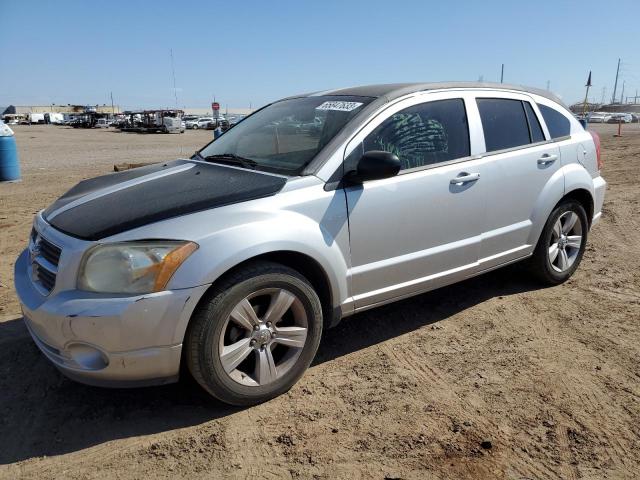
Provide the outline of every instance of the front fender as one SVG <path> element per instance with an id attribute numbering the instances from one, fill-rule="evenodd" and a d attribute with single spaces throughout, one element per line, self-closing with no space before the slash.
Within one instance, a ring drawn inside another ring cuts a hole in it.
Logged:
<path id="1" fill-rule="evenodd" d="M 330 285 L 334 308 L 342 304 L 348 296 L 347 262 L 338 242 L 321 226 L 310 218 L 294 212 L 280 212 L 274 217 L 251 223 L 244 223 L 223 231 L 217 232 L 200 242 L 200 247 L 180 268 L 171 280 L 169 288 L 175 289 L 195 282 L 200 285 L 212 284 L 224 274 L 239 264 L 263 254 L 286 251 L 302 254 L 312 258 L 320 265 L 326 275 Z M 176 338 L 183 338 L 188 322 L 183 322 L 176 326 Z"/>
<path id="2" fill-rule="evenodd" d="M 273 216 L 255 222 L 242 224 L 213 234 L 200 242 L 200 247 L 176 273 L 170 284 L 171 288 L 187 287 L 189 283 L 206 284 L 212 283 L 229 270 L 240 263 L 262 254 L 281 251 L 293 251 L 311 257 L 321 265 L 332 284 L 334 298 L 346 297 L 346 281 L 347 263 L 338 243 L 330 234 L 313 220 L 298 213 L 281 211 Z"/>

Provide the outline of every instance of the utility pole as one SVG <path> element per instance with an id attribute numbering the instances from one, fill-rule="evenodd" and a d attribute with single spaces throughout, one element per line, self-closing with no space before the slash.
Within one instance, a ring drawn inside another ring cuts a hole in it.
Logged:
<path id="1" fill-rule="evenodd" d="M 112 110 L 112 114 L 115 115 L 115 111 L 114 106 L 113 95 L 111 91 L 110 94 Z"/>
<path id="2" fill-rule="evenodd" d="M 170 49 L 171 66 L 173 79 L 173 86 L 175 101 L 175 106 L 177 110 L 178 108 L 178 103 L 176 86 L 175 75 L 174 63 L 172 49 Z"/>
<path id="3" fill-rule="evenodd" d="M 625 85 L 626 81 L 623 81 L 622 91 L 620 99 L 620 103 L 623 104 L 624 102 L 624 95 Z"/>
<path id="4" fill-rule="evenodd" d="M 601 105 L 603 105 L 605 100 L 606 92 L 606 86 L 603 86 L 602 90 Z"/>
<path id="5" fill-rule="evenodd" d="M 500 83 L 503 83 L 504 75 L 504 62 L 501 67 L 501 72 Z"/>
<path id="6" fill-rule="evenodd" d="M 615 103 L 616 99 L 617 84 L 618 82 L 619 72 L 621 59 L 619 57 L 617 67 L 615 80 L 613 93 L 612 98 L 612 103 Z"/>

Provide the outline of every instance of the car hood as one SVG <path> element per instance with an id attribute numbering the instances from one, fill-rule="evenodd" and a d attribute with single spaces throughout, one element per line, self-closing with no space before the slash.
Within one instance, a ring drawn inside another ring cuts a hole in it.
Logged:
<path id="1" fill-rule="evenodd" d="M 44 219 L 55 228 L 65 233 L 84 240 L 97 240 L 158 221 L 195 212 L 273 195 L 282 189 L 286 182 L 286 177 L 223 165 L 185 160 L 171 161 L 102 176 L 82 181 L 62 196 L 43 212 Z"/>

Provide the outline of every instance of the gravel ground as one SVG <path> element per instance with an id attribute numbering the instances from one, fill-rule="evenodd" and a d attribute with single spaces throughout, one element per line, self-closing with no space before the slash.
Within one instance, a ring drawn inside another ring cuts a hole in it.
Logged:
<path id="1" fill-rule="evenodd" d="M 592 231 L 584 260 L 575 276 L 563 286 L 541 289 L 516 265 L 466 282 L 354 316 L 327 333 L 313 367 L 289 393 L 265 404 L 244 410 L 227 407 L 210 400 L 189 382 L 160 388 L 111 390 L 86 387 L 63 378 L 41 355 L 26 333 L 13 289 L 13 261 L 26 242 L 33 215 L 81 179 L 112 171 L 113 163 L 164 160 L 187 155 L 210 138 L 211 132 L 187 132 L 181 135 L 142 135 L 48 126 L 16 127 L 24 181 L 0 187 L 0 478 L 163 478 L 168 477 L 237 478 L 419 478 L 600 479 L 637 478 L 640 470 L 640 321 L 640 182 L 636 172 L 640 158 L 640 125 L 625 126 L 623 138 L 613 138 L 615 126 L 595 125 L 603 138 L 604 175 L 609 184 L 603 219 Z"/>

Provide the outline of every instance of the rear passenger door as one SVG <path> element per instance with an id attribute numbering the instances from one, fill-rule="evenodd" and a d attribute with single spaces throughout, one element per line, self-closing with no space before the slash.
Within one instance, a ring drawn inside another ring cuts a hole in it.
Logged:
<path id="1" fill-rule="evenodd" d="M 476 95 L 476 104 L 481 122 L 485 144 L 485 158 L 490 159 L 488 166 L 491 172 L 488 176 L 487 215 L 480 250 L 480 269 L 484 270 L 527 255 L 533 250 L 537 237 L 532 230 L 534 212 L 542 195 L 553 195 L 547 188 L 561 189 L 557 193 L 561 195 L 564 186 L 563 182 L 552 182 L 552 176 L 561 174 L 560 150 L 556 144 L 548 142 L 549 137 L 540 116 L 537 105 L 528 95 L 514 93 L 490 94 Z"/>

